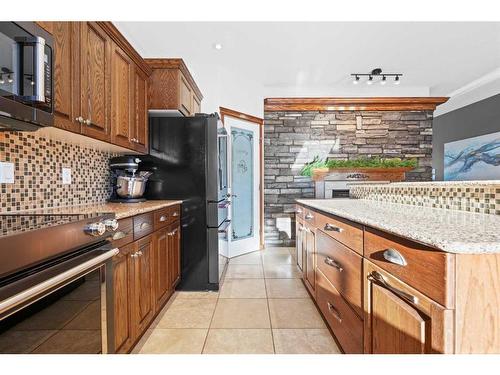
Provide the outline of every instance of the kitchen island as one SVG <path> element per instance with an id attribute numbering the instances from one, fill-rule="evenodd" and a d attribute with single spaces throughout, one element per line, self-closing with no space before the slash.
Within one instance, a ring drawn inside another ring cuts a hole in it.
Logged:
<path id="1" fill-rule="evenodd" d="M 500 353 L 500 215 L 495 215 L 363 199 L 298 199 L 296 209 L 297 259 L 303 274 L 303 280 L 345 353 Z"/>

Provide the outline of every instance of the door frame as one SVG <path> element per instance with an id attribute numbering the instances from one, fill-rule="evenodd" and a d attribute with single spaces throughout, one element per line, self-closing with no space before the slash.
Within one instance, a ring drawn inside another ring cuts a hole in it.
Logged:
<path id="1" fill-rule="evenodd" d="M 259 187 L 260 205 L 260 210 L 259 214 L 260 220 L 259 237 L 260 249 L 264 249 L 264 194 L 263 189 L 264 167 L 263 152 L 264 120 L 261 118 L 234 110 L 223 107 L 219 107 L 219 111 L 222 123 L 224 124 L 224 118 L 229 117 L 249 122 L 255 124 L 259 125 L 259 146 L 260 178 Z"/>

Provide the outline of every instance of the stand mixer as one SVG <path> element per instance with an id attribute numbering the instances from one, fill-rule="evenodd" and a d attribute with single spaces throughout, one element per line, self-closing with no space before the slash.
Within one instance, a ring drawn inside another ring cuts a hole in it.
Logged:
<path id="1" fill-rule="evenodd" d="M 120 157 L 115 157 L 110 160 L 110 167 L 112 175 L 112 194 L 109 201 L 112 202 L 133 203 L 142 202 L 146 200 L 143 196 L 148 178 L 151 176 L 152 172 L 146 171 L 137 172 L 141 159 L 136 156 L 118 156 Z"/>

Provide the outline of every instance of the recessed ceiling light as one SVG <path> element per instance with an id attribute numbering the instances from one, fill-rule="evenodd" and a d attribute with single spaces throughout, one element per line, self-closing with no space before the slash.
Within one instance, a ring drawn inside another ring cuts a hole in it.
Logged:
<path id="1" fill-rule="evenodd" d="M 223 49 L 222 48 L 222 44 L 218 43 L 216 43 L 213 45 L 214 49 L 219 50 Z"/>

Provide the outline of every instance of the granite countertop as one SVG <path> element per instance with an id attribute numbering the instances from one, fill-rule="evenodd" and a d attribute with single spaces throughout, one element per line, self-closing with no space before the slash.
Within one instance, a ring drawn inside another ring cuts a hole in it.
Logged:
<path id="1" fill-rule="evenodd" d="M 93 204 L 65 207 L 61 207 L 37 210 L 33 211 L 15 212 L 11 214 L 27 214 L 31 213 L 42 214 L 51 214 L 55 215 L 72 214 L 103 213 L 114 213 L 117 219 L 120 219 L 145 213 L 160 209 L 166 207 L 182 203 L 182 200 L 152 200 L 138 203 L 112 203 L 108 202 Z"/>
<path id="2" fill-rule="evenodd" d="M 381 182 L 376 181 L 356 182 L 349 182 L 348 185 L 353 187 L 360 186 L 362 187 L 367 185 L 370 187 L 395 187 L 399 188 L 404 187 L 460 187 L 468 188 L 475 187 L 483 187 L 500 186 L 500 180 L 475 180 L 471 181 L 417 181 L 397 182 L 393 182 L 389 184 Z"/>
<path id="3" fill-rule="evenodd" d="M 341 217 L 415 241 L 451 253 L 465 253 L 469 254 L 500 253 L 500 215 L 482 214 L 459 211 L 369 200 L 344 198 L 346 199 L 297 199 L 297 202 L 315 209 Z"/>

